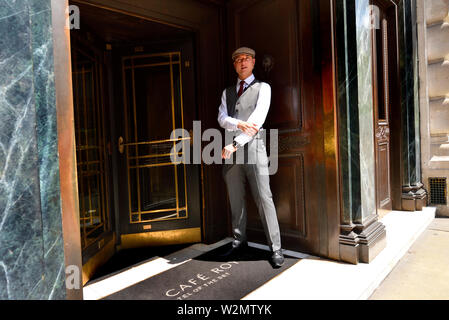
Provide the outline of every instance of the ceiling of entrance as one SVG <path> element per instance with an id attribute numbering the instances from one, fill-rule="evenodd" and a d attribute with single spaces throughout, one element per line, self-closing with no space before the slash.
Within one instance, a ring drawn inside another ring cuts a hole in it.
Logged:
<path id="1" fill-rule="evenodd" d="M 191 33 L 189 31 L 181 29 L 144 19 L 106 9 L 100 8 L 95 6 L 74 1 L 70 1 L 70 4 L 77 5 L 80 10 L 80 29 L 94 34 L 106 42 L 112 43 L 142 43 L 150 41 L 162 41 L 166 39 L 183 38 Z"/>

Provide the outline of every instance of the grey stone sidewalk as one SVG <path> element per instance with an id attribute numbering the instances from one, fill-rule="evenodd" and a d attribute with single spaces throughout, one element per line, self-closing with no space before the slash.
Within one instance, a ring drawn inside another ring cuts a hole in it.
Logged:
<path id="1" fill-rule="evenodd" d="M 391 272 L 369 298 L 371 300 L 414 300 L 418 299 L 433 300 L 449 299 L 449 218 L 436 218 L 419 237 L 402 258 Z"/>

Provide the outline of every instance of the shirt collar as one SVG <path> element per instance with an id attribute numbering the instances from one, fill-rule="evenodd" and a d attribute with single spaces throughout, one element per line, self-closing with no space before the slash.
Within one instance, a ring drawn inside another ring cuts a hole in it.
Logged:
<path id="1" fill-rule="evenodd" d="M 246 84 L 247 85 L 249 85 L 254 81 L 255 77 L 252 73 L 250 76 L 243 80 Z M 237 85 L 239 85 L 241 80 L 239 78 L 237 81 Z"/>

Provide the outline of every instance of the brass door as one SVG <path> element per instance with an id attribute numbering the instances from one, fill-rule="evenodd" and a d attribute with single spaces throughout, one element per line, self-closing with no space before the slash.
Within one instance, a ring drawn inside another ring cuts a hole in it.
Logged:
<path id="1" fill-rule="evenodd" d="M 131 55 L 122 57 L 123 107 L 124 135 L 119 138 L 118 146 L 122 157 L 126 180 L 122 193 L 127 199 L 126 212 L 121 212 L 120 217 L 121 243 L 122 247 L 130 247 L 197 242 L 201 240 L 199 194 L 199 174 L 198 165 L 189 165 L 171 161 L 172 149 L 178 142 L 190 147 L 190 140 L 188 136 L 177 139 L 171 139 L 172 131 L 179 128 L 189 129 L 185 122 L 185 112 L 194 113 L 194 93 L 191 89 L 186 95 L 183 91 L 183 81 L 188 81 L 190 86 L 194 80 L 193 72 L 190 66 L 191 57 L 186 57 L 187 53 L 183 55 L 181 51 L 168 51 L 168 52 Z"/>
<path id="2" fill-rule="evenodd" d="M 110 172 L 110 161 L 108 149 L 108 133 L 105 125 L 108 106 L 104 97 L 104 76 L 105 64 L 101 50 L 93 46 L 82 43 L 76 35 L 72 35 L 71 43 L 72 51 L 72 73 L 75 133 L 80 226 L 83 272 L 83 285 L 91 278 L 98 266 L 112 256 L 115 250 L 115 234 L 111 217 L 110 190 L 111 177 Z"/>
<path id="3" fill-rule="evenodd" d="M 391 120 L 390 117 L 392 105 L 392 96 L 397 93 L 391 91 L 392 86 L 390 83 L 394 80 L 392 76 L 392 71 L 394 64 L 390 57 L 395 56 L 391 51 L 395 50 L 395 26 L 396 6 L 391 0 L 377 0 L 373 2 L 379 9 L 379 19 L 378 28 L 373 29 L 373 76 L 374 120 L 376 163 L 376 188 L 377 208 L 379 216 L 383 216 L 392 209 L 391 178 L 391 174 L 390 155 L 391 151 L 390 124 Z"/>
<path id="4" fill-rule="evenodd" d="M 74 100 L 74 110 L 77 168 L 81 238 L 81 244 L 84 253 L 88 247 L 104 238 L 105 234 L 111 231 L 111 225 L 108 201 L 108 194 L 107 157 L 105 143 L 104 110 L 102 90 L 103 65 L 100 57 L 91 48 L 83 47 L 74 41 L 72 53 L 72 69 Z M 99 249 L 103 245 L 99 244 L 94 249 Z"/>

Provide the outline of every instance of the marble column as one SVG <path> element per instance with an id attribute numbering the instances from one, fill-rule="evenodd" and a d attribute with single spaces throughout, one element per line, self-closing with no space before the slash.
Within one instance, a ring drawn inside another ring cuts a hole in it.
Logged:
<path id="1" fill-rule="evenodd" d="M 370 29 L 366 23 L 369 19 L 369 0 L 344 0 L 336 2 L 336 32 L 338 36 L 336 40 L 337 57 L 338 111 L 342 206 L 340 244 L 340 259 L 351 263 L 370 262 L 385 246 L 385 227 L 378 221 L 375 199 L 375 173 L 372 82 L 372 59 Z"/>
<path id="2" fill-rule="evenodd" d="M 0 117 L 1 121 L 0 134 L 0 299 L 66 299 L 64 250 L 62 235 L 59 183 L 59 164 L 57 138 L 54 82 L 52 29 L 50 0 L 16 0 L 14 1 L 2 1 L 0 5 Z"/>
<path id="3" fill-rule="evenodd" d="M 372 66 L 372 47 L 371 30 L 366 22 L 370 20 L 369 4 L 370 0 L 356 0 L 356 24 L 357 70 L 359 129 L 360 161 L 360 177 L 361 183 L 360 187 L 361 199 L 361 209 L 358 215 L 353 218 L 355 222 L 361 224 L 372 215 L 376 213 L 375 190 L 375 156 L 374 152 L 375 148 L 374 143 L 373 95 L 372 84 L 373 79 Z"/>
<path id="4" fill-rule="evenodd" d="M 401 89 L 402 139 L 402 156 L 401 160 L 402 174 L 402 210 L 414 211 L 419 210 L 426 205 L 427 199 L 427 193 L 421 181 L 420 146 L 419 100 L 418 89 L 418 65 L 417 44 L 416 17 L 416 0 L 401 0 L 398 4 L 399 59 L 400 63 Z"/>

